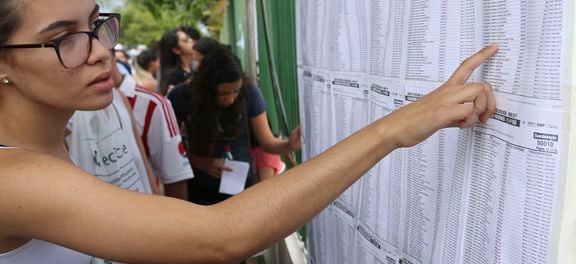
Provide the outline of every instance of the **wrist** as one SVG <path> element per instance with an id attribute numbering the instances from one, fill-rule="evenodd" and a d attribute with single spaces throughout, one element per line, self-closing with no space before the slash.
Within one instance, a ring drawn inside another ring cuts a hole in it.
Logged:
<path id="1" fill-rule="evenodd" d="M 287 141 L 286 139 L 286 143 L 285 141 L 287 151 L 284 152 L 286 153 L 291 152 L 297 150 L 297 149 L 294 145 L 292 141 L 288 139 Z"/>
<path id="2" fill-rule="evenodd" d="M 378 139 L 377 144 L 379 149 L 389 149 L 393 150 L 405 147 L 402 143 L 402 135 L 406 134 L 402 128 L 401 129 L 403 120 L 399 120 L 395 123 L 391 118 L 385 117 L 378 121 L 374 124 L 376 127 L 375 132 Z"/>

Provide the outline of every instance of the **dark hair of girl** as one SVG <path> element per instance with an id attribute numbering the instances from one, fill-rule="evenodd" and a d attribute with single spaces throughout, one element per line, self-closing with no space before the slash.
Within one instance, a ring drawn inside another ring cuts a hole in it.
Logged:
<path id="1" fill-rule="evenodd" d="M 195 155 L 209 157 L 214 153 L 215 147 L 218 140 L 219 127 L 225 132 L 224 136 L 228 138 L 235 138 L 241 135 L 240 126 L 241 122 L 248 122 L 246 114 L 246 100 L 247 94 L 246 84 L 239 59 L 233 54 L 229 48 L 222 46 L 218 46 L 205 55 L 197 72 L 192 79 L 190 86 L 190 118 L 187 123 L 188 132 L 188 136 L 190 143 L 190 152 Z M 235 82 L 239 80 L 243 80 L 239 95 L 231 106 L 224 108 L 218 106 L 217 88 L 219 84 Z"/>
<path id="2" fill-rule="evenodd" d="M 213 49 L 218 46 L 221 45 L 219 42 L 212 38 L 208 37 L 201 37 L 200 39 L 196 41 L 193 47 L 193 49 L 204 56 L 205 55 Z"/>
<path id="3" fill-rule="evenodd" d="M 173 51 L 174 48 L 178 47 L 179 38 L 177 32 L 181 30 L 178 29 L 173 29 L 164 33 L 161 39 L 160 44 L 160 94 L 166 94 L 168 87 L 169 76 L 181 65 L 180 56 Z"/>
<path id="4" fill-rule="evenodd" d="M 0 14 L 2 14 L 2 19 L 0 19 L 0 46 L 8 44 L 9 39 L 13 33 L 17 30 L 20 25 L 22 21 L 21 13 L 18 11 L 22 9 L 17 8 L 18 1 L 10 0 L 2 0 L 0 3 Z M 0 58 L 5 58 L 8 49 L 0 49 Z"/>
<path id="5" fill-rule="evenodd" d="M 178 28 L 185 33 L 192 39 L 196 41 L 200 39 L 201 37 L 201 35 L 199 31 L 193 27 L 191 26 L 183 25 Z"/>

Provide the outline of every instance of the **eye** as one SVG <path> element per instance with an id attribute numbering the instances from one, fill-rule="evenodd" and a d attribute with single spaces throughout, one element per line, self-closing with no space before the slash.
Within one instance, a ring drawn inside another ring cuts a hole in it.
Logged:
<path id="1" fill-rule="evenodd" d="M 69 35 L 74 33 L 68 31 L 64 31 L 57 34 L 50 38 L 49 39 L 47 42 L 61 41 L 61 40 L 66 38 Z"/>
<path id="2" fill-rule="evenodd" d="M 92 31 L 96 29 L 103 21 L 103 19 L 94 18 L 94 20 L 93 18 L 89 24 L 90 26 L 90 31 Z"/>
<path id="3" fill-rule="evenodd" d="M 75 36 L 77 34 L 68 34 L 60 38 L 60 40 L 59 44 L 61 47 L 65 46 L 69 46 L 70 44 L 74 42 Z"/>

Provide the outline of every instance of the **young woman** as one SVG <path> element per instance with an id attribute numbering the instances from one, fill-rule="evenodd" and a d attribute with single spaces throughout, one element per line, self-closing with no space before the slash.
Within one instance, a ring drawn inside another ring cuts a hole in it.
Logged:
<path id="1" fill-rule="evenodd" d="M 5 15 L 0 22 L 0 144 L 4 145 L 0 151 L 0 263 L 91 263 L 87 255 L 128 263 L 230 263 L 247 257 L 292 232 L 325 207 L 378 161 L 395 149 L 417 144 L 439 129 L 452 125 L 468 128 L 478 120 L 486 121 L 495 109 L 493 96 L 487 83 L 465 84 L 473 70 L 497 50 L 492 46 L 484 49 L 464 62 L 449 80 L 434 92 L 359 131 L 312 160 L 249 189 L 217 205 L 201 206 L 175 199 L 127 191 L 99 180 L 74 166 L 68 157 L 63 134 L 68 120 L 75 110 L 101 109 L 112 102 L 111 50 L 118 38 L 118 17 L 100 15 L 94 0 L 2 0 L 0 4 L 0 13 Z"/>
<path id="2" fill-rule="evenodd" d="M 218 45 L 204 55 L 199 67 L 189 87 L 181 85 L 175 88 L 168 96 L 173 102 L 178 119 L 183 120 L 188 136 L 189 157 L 194 170 L 195 177 L 189 181 L 189 200 L 195 203 L 208 205 L 223 201 L 231 196 L 220 192 L 220 176 L 225 169 L 224 162 L 227 151 L 231 153 L 234 160 L 246 162 L 251 165 L 251 132 L 262 148 L 268 152 L 280 154 L 299 149 L 300 145 L 300 129 L 296 128 L 287 140 L 282 140 L 275 137 L 270 130 L 265 109 L 265 102 L 258 88 L 245 80 L 239 60 L 227 46 Z M 251 168 L 245 186 L 249 187 L 257 182 L 253 167 Z"/>
<path id="3" fill-rule="evenodd" d="M 160 93 L 165 96 L 172 87 L 186 81 L 191 77 L 192 71 L 191 65 L 192 61 L 194 40 L 181 29 L 174 29 L 166 32 L 162 37 L 160 43 Z"/>

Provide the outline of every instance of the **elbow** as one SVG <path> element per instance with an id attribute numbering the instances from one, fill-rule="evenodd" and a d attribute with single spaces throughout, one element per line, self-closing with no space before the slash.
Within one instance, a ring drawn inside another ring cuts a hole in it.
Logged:
<path id="1" fill-rule="evenodd" d="M 246 250 L 242 250 L 242 248 L 239 244 L 234 245 L 234 243 L 223 243 L 223 245 L 216 247 L 208 254 L 206 263 L 212 263 L 225 264 L 229 263 L 232 264 L 239 263 L 245 260 L 251 255 L 246 254 Z"/>

